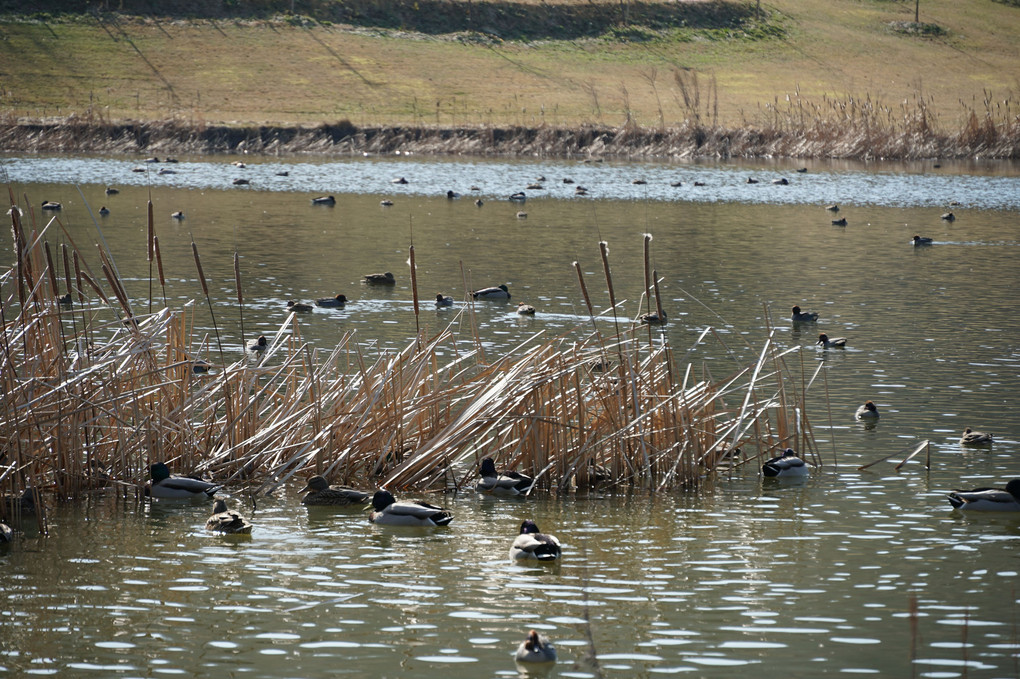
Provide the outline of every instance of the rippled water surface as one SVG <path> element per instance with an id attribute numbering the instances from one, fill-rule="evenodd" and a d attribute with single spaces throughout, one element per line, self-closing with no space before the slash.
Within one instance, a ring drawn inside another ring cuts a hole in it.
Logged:
<path id="1" fill-rule="evenodd" d="M 0 673 L 75 676 L 311 677 L 325 675 L 464 677 L 518 676 L 511 652 L 531 627 L 553 638 L 561 656 L 550 676 L 594 676 L 585 658 L 592 645 L 605 676 L 812 676 L 852 674 L 942 677 L 998 677 L 1019 675 L 1018 607 L 1020 516 L 964 516 L 949 509 L 946 490 L 998 484 L 1020 475 L 1020 406 L 1018 173 L 1012 167 L 865 168 L 756 166 L 449 162 L 358 159 L 340 163 L 247 160 L 246 172 L 218 159 L 178 163 L 176 176 L 133 173 L 127 159 L 7 159 L 3 162 L 16 196 L 65 205 L 44 236 L 56 244 L 71 237 L 86 254 L 104 238 L 138 308 L 148 306 L 149 273 L 145 255 L 145 203 L 151 191 L 172 305 L 194 303 L 197 324 L 212 333 L 190 251 L 193 237 L 201 253 L 224 343 L 234 352 L 241 341 L 231 259 L 237 249 L 245 281 L 245 332 L 275 333 L 287 320 L 286 301 L 344 293 L 354 301 L 342 311 L 319 309 L 298 318 L 301 338 L 326 349 L 351 329 L 368 353 L 404 347 L 415 332 L 407 260 L 413 237 L 423 304 L 418 322 L 433 333 L 451 324 L 458 341 L 501 352 L 532 336 L 579 338 L 591 329 L 570 262 L 579 260 L 599 311 L 608 307 L 597 242 L 607 240 L 623 318 L 640 314 L 642 233 L 653 233 L 652 252 L 671 323 L 662 331 L 678 352 L 719 378 L 755 357 L 770 332 L 781 346 L 802 346 L 790 364 L 825 368 L 809 394 L 809 411 L 826 464 L 801 485 L 765 484 L 752 471 L 708 480 L 698 493 L 574 495 L 496 502 L 469 494 L 439 498 L 457 517 L 448 529 L 421 531 L 373 526 L 362 512 L 302 508 L 295 484 L 257 502 L 235 493 L 234 501 L 256 524 L 250 540 L 223 539 L 205 533 L 206 504 L 125 501 L 111 494 L 51 510 L 48 537 L 28 530 L 13 546 L 0 549 Z M 564 542 L 563 565 L 532 570 L 508 562 L 508 546 L 526 516 Z M 436 311 L 428 302 L 439 291 L 463 300 L 466 289 L 500 283 L 539 310 L 533 319 L 519 318 L 508 303 Z M 921 455 L 896 472 L 901 455 L 861 472 L 858 467 L 924 441 L 932 441 L 930 470 Z M 966 425 L 997 434 L 991 449 L 964 450 L 956 442 Z M 793 303 L 822 314 L 817 327 L 793 328 L 786 319 Z M 870 398 L 883 415 L 874 429 L 853 422 L 853 410 Z M 550 190 L 532 193 L 523 206 L 504 199 L 543 173 Z M 393 290 L 366 288 L 360 276 L 387 269 L 398 277 Z M 850 338 L 846 351 L 816 349 L 812 341 L 822 332 Z M 838 202 L 849 226 L 831 226 L 830 202 Z M 587 186 L 595 197 L 577 198 L 563 176 Z M 336 207 L 312 207 L 309 197 L 336 194 Z M 907 244 L 915 232 L 936 239 L 930 248 Z M 248 188 L 229 185 L 237 175 L 253 179 Z M 716 330 L 700 346 L 692 345 L 708 326 Z M 767 184 L 774 175 L 790 178 L 787 187 Z M 707 180 L 703 196 L 686 183 Z M 91 219 L 104 203 L 112 214 Z M 40 229 L 51 218 L 36 210 Z"/>

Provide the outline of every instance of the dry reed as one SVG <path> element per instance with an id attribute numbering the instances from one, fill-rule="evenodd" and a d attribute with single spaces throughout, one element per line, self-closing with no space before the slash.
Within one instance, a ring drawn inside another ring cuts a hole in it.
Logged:
<path id="1" fill-rule="evenodd" d="M 804 405 L 808 387 L 798 386 L 782 352 L 769 338 L 755 361 L 717 379 L 690 363 L 678 366 L 665 334 L 643 332 L 635 322 L 619 318 L 613 335 L 593 331 L 580 341 L 529 339 L 495 360 L 486 360 L 477 337 L 474 350 L 464 351 L 449 329 L 429 338 L 420 333 L 399 352 L 367 358 L 348 334 L 329 352 L 307 346 L 291 313 L 258 359 L 218 342 L 211 374 L 193 369 L 213 348 L 185 311 L 165 307 L 138 316 L 106 248 L 98 248 L 106 289 L 88 274 L 84 255 L 71 243 L 62 247 L 65 280 L 77 297 L 74 308 L 57 303 L 59 277 L 42 234 L 11 210 L 17 264 L 0 278 L 4 299 L 0 340 L 0 472 L 10 493 L 32 484 L 68 499 L 94 487 L 111 485 L 136 493 L 153 462 L 165 460 L 179 473 L 204 473 L 230 484 L 248 483 L 254 493 L 269 492 L 292 477 L 323 473 L 335 480 L 366 487 L 451 489 L 472 485 L 480 457 L 495 456 L 502 466 L 541 475 L 541 487 L 564 490 L 598 481 L 661 490 L 694 487 L 732 447 L 743 447 L 742 464 L 798 443 L 819 465 Z M 599 245 L 610 296 L 615 301 L 608 246 Z M 197 245 L 193 244 L 194 262 L 208 302 L 212 306 Z M 149 247 L 164 285 L 158 238 L 150 233 Z M 243 305 L 240 270 L 234 257 L 238 304 Z M 579 267 L 575 264 L 585 302 L 593 308 Z M 660 307 L 655 271 L 651 271 L 651 289 Z"/>

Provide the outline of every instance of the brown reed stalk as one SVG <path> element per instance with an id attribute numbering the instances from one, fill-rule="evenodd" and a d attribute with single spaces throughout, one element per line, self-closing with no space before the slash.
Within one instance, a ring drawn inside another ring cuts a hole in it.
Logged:
<path id="1" fill-rule="evenodd" d="M 238 251 L 235 249 L 233 256 L 233 263 L 235 286 L 238 303 L 239 316 L 240 322 L 240 331 L 243 345 L 246 340 L 243 316 L 244 303 L 242 283 Z M 160 266 L 161 282 L 162 280 L 162 267 Z"/>
<path id="2" fill-rule="evenodd" d="M 415 252 L 413 243 L 409 248 L 409 262 L 414 314 L 415 319 L 416 337 L 420 336 L 419 315 L 419 299 L 416 275 Z"/>
<path id="3" fill-rule="evenodd" d="M 159 244 L 159 240 L 158 236 L 153 236 L 153 247 L 162 294 L 164 307 L 166 307 L 166 300 L 165 279 Z"/>
<path id="4" fill-rule="evenodd" d="M 154 251 L 154 242 L 155 238 L 154 225 L 153 204 L 150 196 L 147 202 L 147 251 L 148 273 L 148 285 L 149 289 L 148 296 L 148 312 L 152 314 L 152 271 Z"/>

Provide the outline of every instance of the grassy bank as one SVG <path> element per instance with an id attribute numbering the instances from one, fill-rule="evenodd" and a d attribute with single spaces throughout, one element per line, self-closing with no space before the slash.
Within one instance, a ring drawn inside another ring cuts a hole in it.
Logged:
<path id="1" fill-rule="evenodd" d="M 704 138 L 730 139 L 705 154 L 712 155 L 751 128 L 764 144 L 737 144 L 750 152 L 817 155 L 909 157 L 895 147 L 916 147 L 913 156 L 947 155 L 958 139 L 993 125 L 999 138 L 1013 134 L 1020 69 L 1020 7 L 991 0 L 925 0 L 918 24 L 913 23 L 913 3 L 878 0 L 776 0 L 757 7 L 745 2 L 626 3 L 562 2 L 301 2 L 287 15 L 290 3 L 264 1 L 229 4 L 173 2 L 153 6 L 125 1 L 120 12 L 68 13 L 68 3 L 37 4 L 36 15 L 6 14 L 0 25 L 0 110 L 9 122 L 76 116 L 101 123 L 167 121 L 193 128 L 275 126 L 308 128 L 345 121 L 358 128 L 526 129 L 535 131 L 580 128 L 643 131 L 650 136 L 687 127 L 692 142 L 671 145 L 701 149 Z M 847 138 L 838 144 L 817 143 L 834 129 Z M 962 154 L 987 153 L 983 146 L 961 146 Z M 861 148 L 906 133 L 905 141 Z M 931 130 L 936 136 L 910 137 L 909 129 Z M 792 138 L 807 133 L 814 136 L 798 149 Z M 1008 145 L 990 155 L 1015 157 Z M 773 145 L 777 131 L 788 141 Z"/>

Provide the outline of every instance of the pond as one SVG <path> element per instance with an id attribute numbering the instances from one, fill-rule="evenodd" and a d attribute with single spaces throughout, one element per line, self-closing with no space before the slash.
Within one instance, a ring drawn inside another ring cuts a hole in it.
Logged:
<path id="1" fill-rule="evenodd" d="M 328 349 L 350 330 L 369 354 L 406 347 L 418 324 L 432 335 L 450 326 L 458 342 L 480 341 L 495 356 L 532 336 L 582 338 L 591 326 L 571 262 L 579 262 L 603 325 L 612 323 L 597 242 L 607 240 L 621 320 L 641 314 L 643 233 L 652 233 L 651 252 L 670 322 L 660 330 L 682 358 L 722 373 L 754 359 L 770 333 L 780 346 L 802 348 L 787 361 L 824 374 L 807 398 L 824 464 L 801 484 L 769 484 L 751 470 L 707 479 L 698 491 L 654 494 L 636 490 L 497 501 L 470 493 L 432 498 L 455 513 L 451 527 L 429 531 L 370 525 L 364 511 L 305 509 L 295 483 L 256 501 L 236 493 L 232 503 L 256 525 L 249 540 L 218 538 L 202 530 L 211 505 L 161 501 L 138 503 L 110 493 L 49 511 L 49 536 L 27 531 L 0 553 L 4 605 L 0 606 L 0 671 L 11 675 L 304 677 L 332 673 L 386 677 L 589 676 L 649 677 L 663 675 L 786 677 L 799 665 L 807 676 L 850 674 L 993 677 L 1018 674 L 1019 515 L 964 515 L 951 509 L 944 496 L 950 489 L 997 486 L 1020 474 L 1020 353 L 1017 309 L 1020 173 L 1014 165 L 811 165 L 805 174 L 783 164 L 671 164 L 354 158 L 342 160 L 200 158 L 146 165 L 130 158 L 16 158 L 1 161 L 19 203 L 33 205 L 40 229 L 53 216 L 37 209 L 44 199 L 64 204 L 45 236 L 54 244 L 70 238 L 82 249 L 105 240 L 138 311 L 162 306 L 163 294 L 146 261 L 146 201 L 152 197 L 171 306 L 191 305 L 200 328 L 215 336 L 195 270 L 192 238 L 201 254 L 222 343 L 232 352 L 255 333 L 275 334 L 288 317 L 286 302 L 343 294 L 353 301 L 340 311 L 320 308 L 297 317 L 302 339 Z M 564 543 L 560 566 L 529 569 L 510 562 L 507 549 L 525 517 Z M 554 669 L 518 669 L 511 654 L 530 628 L 550 636 L 560 653 Z M 504 283 L 513 295 L 509 303 L 465 304 L 466 290 Z M 896 471 L 901 455 L 862 471 L 857 468 L 925 441 L 931 441 L 931 469 L 920 455 Z M 966 426 L 996 434 L 990 448 L 963 448 L 957 441 Z M 853 421 L 856 407 L 870 398 L 882 414 L 874 428 Z M 243 337 L 233 277 L 234 251 L 240 258 L 245 300 Z M 398 281 L 392 288 L 367 287 L 361 276 L 389 269 Z M 407 258 L 413 241 L 421 305 L 415 316 Z M 793 304 L 821 314 L 816 326 L 789 323 Z M 816 347 L 819 332 L 849 338 L 843 350 Z M 453 309 L 434 309 L 436 292 L 454 296 Z M 537 307 L 533 319 L 513 313 L 518 300 Z M 336 206 L 312 206 L 310 198 L 335 194 Z M 934 238 L 931 247 L 910 245 L 914 234 Z M 521 189 L 529 195 L 523 205 L 506 199 Z M 14 291 L 3 281 L 4 305 Z M 543 189 L 525 189 L 543 175 Z M 9 237 L 0 250 L 11 261 Z"/>

